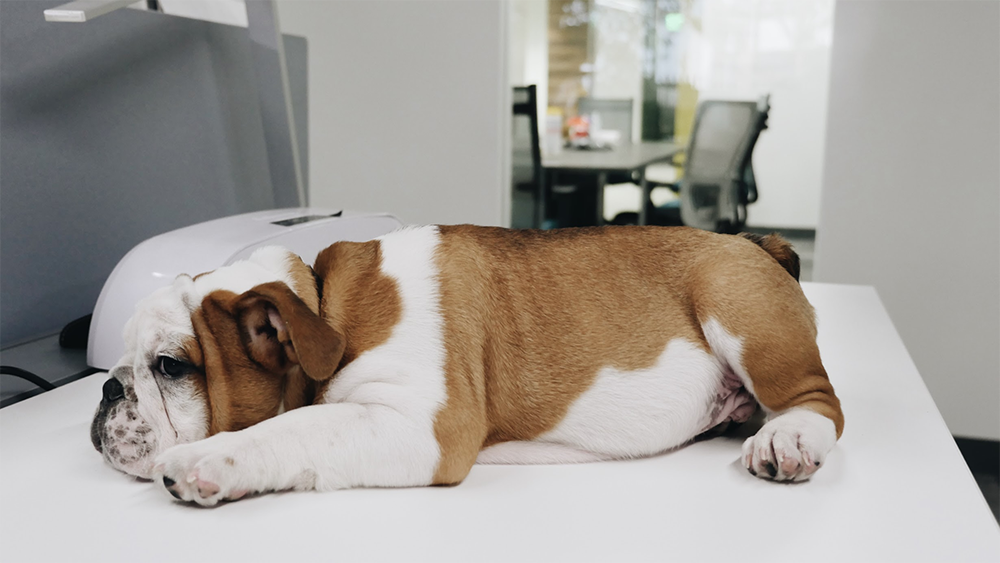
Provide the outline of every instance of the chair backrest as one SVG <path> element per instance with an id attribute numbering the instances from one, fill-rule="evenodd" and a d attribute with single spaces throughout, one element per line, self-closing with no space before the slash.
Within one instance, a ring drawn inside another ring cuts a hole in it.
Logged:
<path id="1" fill-rule="evenodd" d="M 632 121 L 633 99 L 613 99 L 581 98 L 578 103 L 578 114 L 583 115 L 598 116 L 600 121 L 600 129 L 605 130 L 616 130 L 621 132 L 621 144 L 632 144 Z"/>
<path id="2" fill-rule="evenodd" d="M 543 207 L 540 202 L 541 194 L 542 166 L 538 125 L 536 86 L 513 87 L 511 154 L 512 210 L 511 226 L 517 228 L 540 227 L 542 219 L 541 215 Z"/>
<path id="3" fill-rule="evenodd" d="M 541 159 L 536 96 L 536 86 L 513 87 L 512 152 L 512 182 L 515 187 L 524 186 L 531 184 L 537 186 L 541 171 Z"/>
<path id="4" fill-rule="evenodd" d="M 745 216 L 746 197 L 741 198 L 740 189 L 745 190 L 744 173 L 751 161 L 752 151 L 761 130 L 765 128 L 769 105 L 766 97 L 759 101 L 704 101 L 699 105 L 687 154 L 684 177 L 681 183 L 681 208 L 682 220 L 686 225 L 711 230 L 727 229 L 742 226 Z"/>
<path id="5" fill-rule="evenodd" d="M 691 178 L 703 178 L 708 180 L 728 178 L 738 171 L 745 145 L 756 116 L 756 104 L 752 102 L 724 101 L 706 101 L 699 106 L 685 164 L 685 176 Z"/>

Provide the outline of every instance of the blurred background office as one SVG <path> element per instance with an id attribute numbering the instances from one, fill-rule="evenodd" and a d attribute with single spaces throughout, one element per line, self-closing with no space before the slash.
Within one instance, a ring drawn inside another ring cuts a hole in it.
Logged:
<path id="1" fill-rule="evenodd" d="M 691 138 L 698 104 L 702 100 L 754 100 L 769 94 L 775 107 L 769 118 L 769 130 L 761 136 L 752 154 L 755 174 L 765 193 L 752 207 L 748 225 L 814 231 L 818 222 L 823 146 L 825 131 L 834 3 L 830 0 L 766 1 L 597 0 L 514 0 L 511 5 L 508 73 L 512 84 L 538 84 L 540 106 L 545 114 L 569 117 L 580 113 L 580 104 L 592 99 L 623 100 L 631 107 L 631 132 L 623 142 L 674 140 L 685 146 Z M 609 221 L 622 212 L 639 209 L 639 189 L 614 184 L 605 194 L 604 217 Z M 683 177 L 683 164 L 670 170 L 658 165 L 654 179 L 666 182 Z M 671 196 L 662 188 L 662 198 Z"/>

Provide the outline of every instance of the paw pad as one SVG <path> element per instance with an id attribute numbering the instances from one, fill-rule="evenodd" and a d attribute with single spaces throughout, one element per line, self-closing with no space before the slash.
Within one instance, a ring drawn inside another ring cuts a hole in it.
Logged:
<path id="1" fill-rule="evenodd" d="M 195 483 L 197 489 L 200 497 L 204 499 L 212 497 L 220 492 L 219 486 L 214 483 L 200 479 L 197 479 Z"/>

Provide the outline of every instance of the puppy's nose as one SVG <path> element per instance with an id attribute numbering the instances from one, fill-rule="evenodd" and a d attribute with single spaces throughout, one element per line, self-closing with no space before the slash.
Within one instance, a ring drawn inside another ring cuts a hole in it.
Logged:
<path id="1" fill-rule="evenodd" d="M 106 381 L 103 387 L 103 398 L 105 402 L 112 403 L 124 397 L 124 389 L 120 381 L 116 378 L 113 377 Z"/>

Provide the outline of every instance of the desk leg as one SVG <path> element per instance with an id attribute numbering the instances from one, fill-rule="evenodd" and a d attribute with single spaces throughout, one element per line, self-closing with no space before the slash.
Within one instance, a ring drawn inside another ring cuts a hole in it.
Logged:
<path id="1" fill-rule="evenodd" d="M 604 224 L 604 218 L 603 214 L 604 208 L 604 191 L 607 178 L 607 172 L 602 171 L 597 174 L 596 197 L 596 218 L 595 225 L 600 226 Z"/>
<path id="2" fill-rule="evenodd" d="M 640 179 L 641 197 L 638 221 L 638 225 L 646 225 L 648 221 L 648 212 L 650 192 L 649 185 L 646 178 L 646 170 L 644 166 L 640 171 Z"/>

